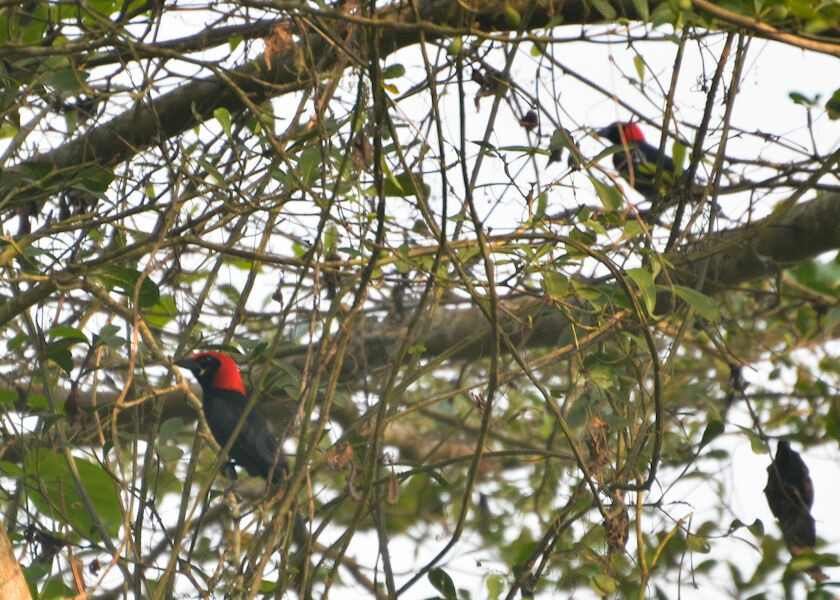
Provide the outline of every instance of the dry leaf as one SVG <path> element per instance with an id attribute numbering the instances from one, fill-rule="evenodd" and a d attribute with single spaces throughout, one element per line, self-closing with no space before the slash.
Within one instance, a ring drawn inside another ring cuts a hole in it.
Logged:
<path id="1" fill-rule="evenodd" d="M 264 58 L 267 68 L 271 70 L 271 60 L 272 56 L 285 52 L 293 46 L 293 41 L 290 30 L 291 28 L 291 23 L 283 23 L 274 27 L 271 31 L 269 35 L 264 38 L 265 47 Z"/>

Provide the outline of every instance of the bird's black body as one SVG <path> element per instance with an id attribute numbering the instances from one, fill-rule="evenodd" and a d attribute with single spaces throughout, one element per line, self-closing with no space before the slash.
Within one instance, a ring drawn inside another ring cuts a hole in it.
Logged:
<path id="1" fill-rule="evenodd" d="M 806 551 L 812 551 L 816 541 L 815 522 L 810 512 L 814 499 L 813 485 L 807 467 L 799 454 L 792 450 L 787 441 L 779 441 L 775 459 L 767 469 L 768 481 L 764 491 L 772 512 L 779 522 L 785 541 L 793 555 Z"/>
<path id="2" fill-rule="evenodd" d="M 195 376 L 202 388 L 202 406 L 207 423 L 218 444 L 224 448 L 242 417 L 248 401 L 245 395 L 238 369 L 231 358 L 220 353 L 206 352 L 193 357 L 176 361 L 176 365 L 189 369 Z M 277 440 L 270 431 L 264 418 L 254 408 L 248 415 L 229 451 L 231 460 L 246 470 L 248 474 L 276 482 L 282 481 L 287 473 L 288 465 Z"/>
<path id="3" fill-rule="evenodd" d="M 617 122 L 597 131 L 598 136 L 606 138 L 615 145 L 623 148 L 613 154 L 613 164 L 618 173 L 636 189 L 639 193 L 652 202 L 656 201 L 660 196 L 655 186 L 655 174 L 659 152 L 657 148 L 646 142 L 640 128 L 634 124 Z M 671 157 L 665 155 L 663 161 L 663 182 L 667 188 L 668 182 L 672 181 L 675 168 Z M 632 165 L 632 174 L 628 166 L 628 154 Z"/>

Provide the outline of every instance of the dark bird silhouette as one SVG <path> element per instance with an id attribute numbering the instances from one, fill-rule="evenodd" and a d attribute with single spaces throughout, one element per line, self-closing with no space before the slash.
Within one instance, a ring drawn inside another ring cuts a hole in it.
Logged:
<path id="1" fill-rule="evenodd" d="M 767 469 L 768 479 L 764 492 L 773 515 L 777 518 L 786 544 L 792 556 L 796 556 L 804 552 L 813 552 L 816 541 L 815 522 L 810 512 L 814 499 L 813 484 L 807 467 L 799 454 L 791 449 L 787 441 L 779 441 L 775 458 Z M 818 567 L 813 567 L 805 571 L 818 582 L 827 578 Z"/>
<path id="2" fill-rule="evenodd" d="M 242 416 L 248 402 L 238 367 L 231 357 L 218 352 L 201 352 L 192 357 L 179 360 L 174 363 L 191 371 L 202 388 L 202 407 L 208 425 L 217 443 L 223 447 L 227 444 Z M 288 470 L 287 461 L 277 440 L 270 431 L 263 416 L 254 409 L 249 413 L 229 451 L 229 455 L 233 462 L 245 469 L 249 475 L 263 477 L 266 481 L 279 482 L 286 477 Z"/>
<path id="3" fill-rule="evenodd" d="M 533 110 L 528 110 L 518 121 L 519 125 L 526 129 L 526 131 L 530 131 L 534 129 L 539 125 L 539 121 L 537 113 Z"/>

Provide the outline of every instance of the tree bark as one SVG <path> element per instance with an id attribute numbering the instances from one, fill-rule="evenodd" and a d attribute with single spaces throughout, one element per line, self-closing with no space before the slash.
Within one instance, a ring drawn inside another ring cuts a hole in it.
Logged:
<path id="1" fill-rule="evenodd" d="M 18 564 L 2 520 L 0 520 L 0 597 L 4 600 L 31 600 L 31 596 L 27 584 Z"/>

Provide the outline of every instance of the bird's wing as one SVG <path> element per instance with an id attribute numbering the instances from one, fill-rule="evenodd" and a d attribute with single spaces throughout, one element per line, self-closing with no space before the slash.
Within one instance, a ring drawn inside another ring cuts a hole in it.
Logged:
<path id="1" fill-rule="evenodd" d="M 267 479 L 273 467 L 272 479 L 276 481 L 284 477 L 286 466 L 285 457 L 280 453 L 277 439 L 271 434 L 263 417 L 253 408 L 229 451 L 230 458 L 253 476 L 261 476 Z M 219 397 L 205 400 L 204 410 L 208 425 L 220 446 L 226 445 L 240 419 L 248 400 L 238 395 L 226 394 Z"/>

